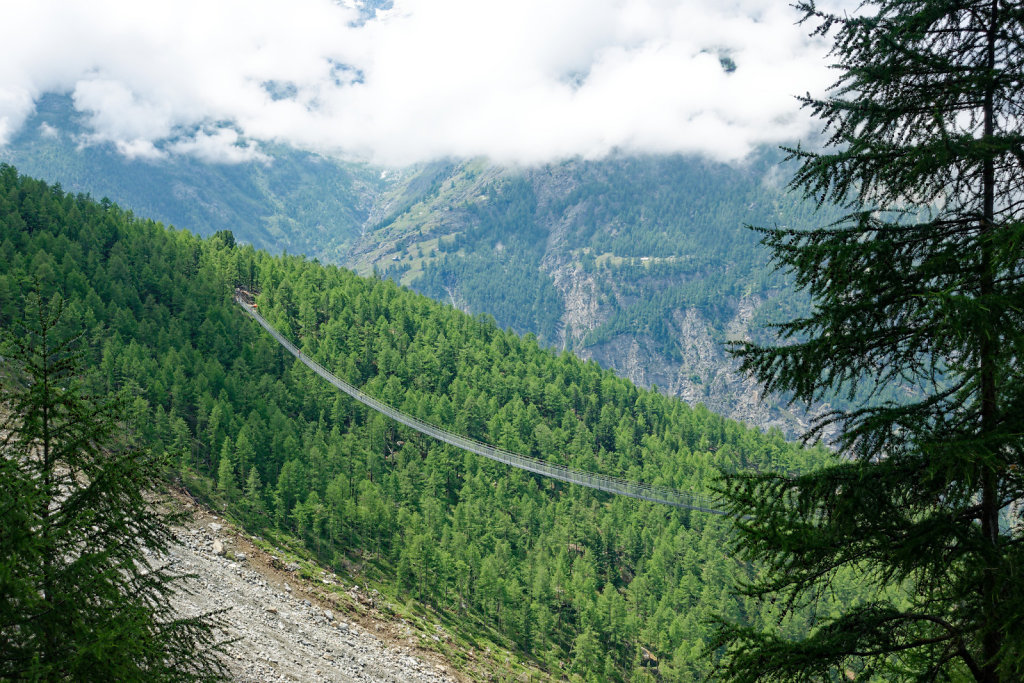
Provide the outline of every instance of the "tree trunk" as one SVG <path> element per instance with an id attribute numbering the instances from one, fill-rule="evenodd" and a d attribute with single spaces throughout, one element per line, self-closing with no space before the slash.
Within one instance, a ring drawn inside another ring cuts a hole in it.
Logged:
<path id="1" fill-rule="evenodd" d="M 998 477 L 991 460 L 996 454 L 985 453 L 987 457 L 982 460 L 981 522 L 983 538 L 990 546 L 982 584 L 982 608 L 986 616 L 986 626 L 995 623 L 999 601 L 994 562 L 998 556 L 999 534 L 998 516 L 999 512 Z M 994 203 L 995 181 L 994 159 L 988 158 L 983 161 L 983 215 L 980 231 L 982 245 L 980 283 L 980 297 L 985 300 L 994 294 L 994 281 L 990 237 L 994 229 L 995 211 Z M 996 369 L 994 365 L 994 340 L 987 325 L 981 331 L 979 349 L 980 372 L 981 428 L 983 440 L 995 430 L 997 417 L 996 390 Z M 994 84 L 991 79 L 991 73 L 995 66 L 995 46 L 998 21 L 998 0 L 992 0 L 986 42 L 986 61 L 989 72 L 984 101 L 984 139 L 991 139 L 994 134 Z M 1000 679 L 995 664 L 1002 642 L 1002 637 L 998 630 L 989 628 L 982 638 L 982 682 L 997 683 Z"/>

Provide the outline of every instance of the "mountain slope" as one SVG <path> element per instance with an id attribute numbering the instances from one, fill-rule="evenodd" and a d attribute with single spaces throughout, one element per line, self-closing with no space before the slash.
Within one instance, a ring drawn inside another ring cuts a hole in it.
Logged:
<path id="1" fill-rule="evenodd" d="M 792 436 L 807 424 L 805 417 L 763 400 L 757 385 L 735 374 L 736 364 L 724 352 L 724 341 L 756 335 L 764 322 L 802 305 L 781 276 L 771 272 L 767 256 L 746 224 L 806 226 L 816 220 L 808 204 L 785 195 L 777 184 L 779 155 L 767 152 L 740 167 L 681 157 L 622 158 L 595 162 L 576 161 L 527 170 L 495 169 L 476 161 L 457 168 L 429 194 L 363 237 L 348 260 L 365 273 L 372 266 L 417 290 L 470 312 L 493 314 L 499 325 L 534 334 L 542 341 L 593 359 L 642 385 L 651 386 L 760 426 L 777 426 Z"/>
<path id="2" fill-rule="evenodd" d="M 729 520 L 561 485 L 466 454 L 410 432 L 353 403 L 290 358 L 231 302 L 234 285 L 259 290 L 259 309 L 282 331 L 333 372 L 404 412 L 511 450 L 579 468 L 687 490 L 706 491 L 718 468 L 806 470 L 831 458 L 825 451 L 804 449 L 632 384 L 596 366 L 539 345 L 389 283 L 295 257 L 273 257 L 220 234 L 206 241 L 144 221 L 113 206 L 69 195 L 3 167 L 0 176 L 0 325 L 19 314 L 22 294 L 29 286 L 66 295 L 69 329 L 85 328 L 90 387 L 97 392 L 125 391 L 131 399 L 125 429 L 166 454 L 195 495 L 228 506 L 233 515 L 268 538 L 297 539 L 348 582 L 380 581 L 414 615 L 428 615 L 477 643 L 491 640 L 556 675 L 639 680 L 652 652 L 664 680 L 684 680 L 707 673 L 715 661 L 703 654 L 711 614 L 726 614 L 756 625 L 781 618 L 780 606 L 750 603 L 729 593 L 728 585 L 752 571 L 728 556 Z M 809 614 L 799 612 L 786 622 L 795 634 L 807 630 Z M 835 598 L 841 605 L 856 597 L 841 580 Z"/>
<path id="3" fill-rule="evenodd" d="M 210 163 L 189 155 L 169 154 L 157 159 L 127 158 L 108 143 L 92 143 L 69 96 L 46 95 L 37 103 L 36 112 L 9 145 L 0 149 L 0 161 L 12 162 L 24 172 L 46 178 L 72 192 L 86 192 L 97 198 L 108 197 L 136 213 L 206 236 L 220 230 L 232 230 L 240 240 L 275 252 L 286 251 L 324 257 L 329 251 L 358 237 L 381 187 L 379 171 L 357 163 L 342 163 L 282 146 L 260 146 L 265 158 L 239 163 Z"/>
<path id="4" fill-rule="evenodd" d="M 240 241 L 271 250 L 305 254 L 370 275 L 375 269 L 433 298 L 471 313 L 491 314 L 500 326 L 536 335 L 543 344 L 573 351 L 629 378 L 765 428 L 775 426 L 792 437 L 808 424 L 805 416 L 764 398 L 755 384 L 735 374 L 736 365 L 724 352 L 723 341 L 755 334 L 763 322 L 801 304 L 780 277 L 769 273 L 766 254 L 743 224 L 812 225 L 810 206 L 782 193 L 778 153 L 766 151 L 739 166 L 681 157 L 625 157 L 594 161 L 576 160 L 529 169 L 499 168 L 482 161 L 443 161 L 406 169 L 376 169 L 288 149 L 263 146 L 267 160 L 232 165 L 207 163 L 180 154 L 153 161 L 127 160 L 108 145 L 79 146 L 88 137 L 67 97 L 44 97 L 33 120 L 0 156 L 72 190 L 110 197 L 135 211 L 206 235 L 229 228 Z"/>

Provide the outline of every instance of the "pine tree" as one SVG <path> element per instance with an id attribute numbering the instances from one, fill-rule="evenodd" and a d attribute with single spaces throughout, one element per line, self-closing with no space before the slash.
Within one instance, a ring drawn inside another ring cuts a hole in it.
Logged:
<path id="1" fill-rule="evenodd" d="M 158 512 L 144 496 L 158 482 L 163 465 L 159 458 L 124 443 L 119 404 L 98 402 L 81 391 L 78 378 L 83 359 L 78 338 L 62 333 L 62 302 L 58 297 L 47 305 L 32 293 L 26 298 L 25 319 L 6 339 L 2 399 L 3 424 L 0 456 L 3 526 L 0 567 L 0 680 L 212 680 L 223 674 L 216 637 L 216 619 L 210 615 L 180 618 L 172 607 L 175 588 L 180 578 L 158 560 L 170 547 L 169 513 Z"/>
<path id="2" fill-rule="evenodd" d="M 776 260 L 814 300 L 811 314 L 778 325 L 776 345 L 738 344 L 742 364 L 770 390 L 792 392 L 794 399 L 811 404 L 841 392 L 858 407 L 826 414 L 814 423 L 809 438 L 838 427 L 840 459 L 833 466 L 801 476 L 773 474 L 727 475 L 722 489 L 738 519 L 738 544 L 744 558 L 760 563 L 763 571 L 746 592 L 791 606 L 811 603 L 826 592 L 835 576 L 855 572 L 874 598 L 836 617 L 819 618 L 807 639 L 796 640 L 735 625 L 724 625 L 716 644 L 727 648 L 722 673 L 735 680 L 835 679 L 855 673 L 857 679 L 1010 681 L 1024 679 L 1024 544 L 1020 505 L 1024 492 L 1024 397 L 1021 357 L 1024 343 L 1024 5 L 1006 0 L 868 0 L 853 17 L 820 12 L 810 0 L 797 5 L 821 36 L 834 35 L 833 58 L 840 77 L 826 98 L 800 98 L 826 126 L 826 150 L 790 149 L 800 166 L 791 186 L 820 202 L 846 207 L 844 218 L 817 230 L 765 229 L 764 240 Z"/>
<path id="3" fill-rule="evenodd" d="M 263 485 L 257 468 L 253 467 L 249 472 L 246 482 L 242 504 L 246 524 L 253 528 L 257 528 L 267 523 L 267 511 L 263 496 Z"/>
<path id="4" fill-rule="evenodd" d="M 224 439 L 217 471 L 217 488 L 220 493 L 224 495 L 228 502 L 233 502 L 237 496 L 238 487 L 236 479 L 235 470 L 232 458 L 232 447 L 230 437 Z"/>

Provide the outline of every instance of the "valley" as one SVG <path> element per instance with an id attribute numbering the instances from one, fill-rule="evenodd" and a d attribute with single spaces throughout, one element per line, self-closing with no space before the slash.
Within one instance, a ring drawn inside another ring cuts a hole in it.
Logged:
<path id="1" fill-rule="evenodd" d="M 222 680 L 619 683 L 913 681 L 1008 683 L 1024 680 L 1024 363 L 1024 5 L 1012 0 L 905 0 L 477 2 L 462 0 L 330 0 L 103 3 L 15 3 L 5 8 L 0 75 L 0 680 L 216 683 Z"/>
<path id="2" fill-rule="evenodd" d="M 461 641 L 516 653 L 516 658 L 550 675 L 644 681 L 650 656 L 663 680 L 684 680 L 709 673 L 716 663 L 702 652 L 712 633 L 710 615 L 726 613 L 756 624 L 780 619 L 778 608 L 731 595 L 726 587 L 752 570 L 728 553 L 731 526 L 727 518 L 617 496 L 537 477 L 419 435 L 349 400 L 284 351 L 233 303 L 236 286 L 258 292 L 258 311 L 308 355 L 353 386 L 402 412 L 467 437 L 556 465 L 709 496 L 722 470 L 806 471 L 833 461 L 828 451 L 789 444 L 776 432 L 768 434 L 633 384 L 596 365 L 495 326 L 489 317 L 471 316 L 380 278 L 366 278 L 298 256 L 274 256 L 238 243 L 225 231 L 204 239 L 138 217 L 114 205 L 67 193 L 3 167 L 0 173 L 0 314 L 5 328 L 20 314 L 25 288 L 68 298 L 67 326 L 85 330 L 86 388 L 98 394 L 128 396 L 125 432 L 167 458 L 172 476 L 193 495 L 277 546 L 299 543 L 308 555 L 348 584 L 379 585 L 407 619 L 440 619 Z M 794 634 L 808 628 L 803 612 L 785 618 Z M 835 601 L 856 600 L 855 587 L 844 583 Z"/>
<path id="3" fill-rule="evenodd" d="M 283 148 L 266 148 L 266 160 L 229 165 L 200 163 L 189 159 L 129 160 L 103 145 L 78 148 L 83 135 L 67 100 L 49 95 L 19 138 L 0 151 L 0 157 L 73 191 L 109 197 L 139 213 L 206 235 L 229 229 L 240 241 L 273 251 L 300 253 L 371 276 L 375 272 L 473 315 L 490 314 L 500 327 L 535 335 L 541 344 L 589 358 L 631 380 L 765 429 L 778 428 L 791 439 L 808 427 L 810 416 L 779 399 L 763 396 L 754 382 L 736 373 L 737 364 L 725 352 L 725 341 L 762 335 L 763 324 L 807 305 L 767 266 L 767 257 L 745 224 L 812 226 L 811 206 L 784 195 L 778 152 L 766 151 L 737 166 L 684 157 L 612 158 L 594 162 L 575 160 L 528 169 L 496 167 L 481 160 L 436 162 L 404 169 L 380 169 Z"/>

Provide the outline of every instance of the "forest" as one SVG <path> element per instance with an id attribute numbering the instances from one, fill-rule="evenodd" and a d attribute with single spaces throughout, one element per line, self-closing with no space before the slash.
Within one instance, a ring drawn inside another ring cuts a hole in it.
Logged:
<path id="1" fill-rule="evenodd" d="M 819 613 L 808 609 L 786 615 L 782 605 L 738 596 L 730 590 L 736 581 L 754 578 L 759 569 L 733 557 L 730 520 L 559 484 L 467 454 L 398 426 L 337 392 L 288 355 L 231 301 L 235 285 L 257 292 L 259 309 L 279 330 L 335 374 L 397 408 L 438 425 L 514 451 L 583 469 L 708 494 L 722 471 L 807 472 L 835 461 L 825 449 L 802 447 L 630 383 L 599 367 L 500 328 L 487 316 L 472 317 L 380 278 L 366 278 L 298 256 L 273 256 L 238 243 L 227 230 L 205 239 L 136 216 L 112 203 L 71 194 L 2 165 L 0 172 L 0 325 L 19 317 L 26 292 L 60 293 L 68 300 L 63 323 L 68 333 L 85 330 L 89 388 L 100 393 L 128 392 L 132 398 L 126 425 L 151 447 L 173 456 L 169 481 L 183 482 L 256 532 L 272 532 L 300 538 L 324 565 L 343 573 L 353 566 L 393 585 L 407 600 L 448 615 L 468 630 L 487 623 L 521 654 L 554 674 L 589 680 L 647 680 L 655 675 L 641 665 L 644 648 L 657 658 L 659 680 L 688 680 L 711 673 L 719 654 L 707 648 L 715 616 L 761 628 L 782 622 L 784 634 L 804 635 Z M 857 598 L 855 585 L 840 581 L 840 588 L 814 609 L 834 614 Z"/>
<path id="2" fill-rule="evenodd" d="M 557 343 L 565 303 L 550 274 L 554 265 L 571 261 L 597 285 L 601 307 L 609 312 L 606 320 L 595 320 L 593 329 L 580 331 L 578 339 L 568 330 L 567 348 L 587 348 L 621 335 L 650 339 L 667 360 L 679 357 L 678 341 L 664 323 L 676 309 L 693 308 L 719 328 L 734 315 L 740 297 L 755 295 L 767 301 L 759 315 L 771 316 L 780 303 L 788 308 L 801 302 L 781 274 L 772 271 L 767 255 L 745 224 L 807 227 L 815 220 L 830 220 L 834 210 L 826 206 L 817 219 L 812 219 L 814 204 L 784 193 L 774 179 L 786 168 L 778 151 L 763 150 L 738 167 L 684 157 L 611 158 L 597 162 L 569 162 L 504 176 L 485 187 L 486 202 L 469 202 L 452 207 L 447 222 L 465 228 L 437 244 L 437 254 L 409 284 L 416 290 L 446 302 L 454 291 L 467 310 L 490 312 L 501 326 L 536 335 L 545 344 Z M 399 280 L 405 273 L 402 264 L 387 265 L 383 275 Z"/>
<path id="3" fill-rule="evenodd" d="M 543 344 L 558 344 L 566 331 L 566 349 L 591 348 L 618 336 L 648 338 L 669 362 L 679 359 L 678 342 L 663 321 L 682 306 L 698 309 L 713 327 L 732 317 L 739 298 L 750 294 L 770 300 L 762 314 L 770 317 L 779 302 L 788 306 L 793 291 L 767 267 L 767 255 L 743 225 L 809 225 L 813 204 L 782 192 L 778 150 L 763 149 L 742 165 L 727 165 L 692 157 L 666 156 L 614 157 L 598 161 L 566 161 L 532 169 L 496 169 L 478 161 L 430 163 L 384 178 L 382 170 L 363 164 L 345 163 L 279 146 L 261 145 L 267 158 L 234 165 L 209 165 L 185 156 L 161 163 L 125 159 L 108 144 L 79 149 L 74 140 L 84 134 L 69 97 L 51 94 L 42 97 L 29 124 L 0 152 L 0 156 L 31 175 L 59 180 L 67 187 L 113 198 L 137 212 L 206 235 L 229 228 L 240 241 L 271 250 L 305 254 L 327 262 L 369 269 L 358 255 L 383 243 L 410 250 L 410 261 L 420 252 L 415 244 L 440 239 L 422 267 L 405 280 L 415 290 L 471 311 L 491 313 L 500 327 L 535 334 Z M 596 281 L 603 315 L 586 330 L 560 330 L 566 304 L 551 275 L 552 267 L 574 262 Z M 413 264 L 384 258 L 378 265 L 385 277 L 401 280 Z M 37 132 L 44 126 L 61 133 L 48 137 Z M 478 190 L 488 201 L 468 201 Z M 481 171 L 489 180 L 477 187 Z"/>

